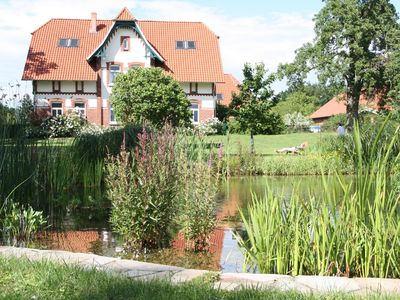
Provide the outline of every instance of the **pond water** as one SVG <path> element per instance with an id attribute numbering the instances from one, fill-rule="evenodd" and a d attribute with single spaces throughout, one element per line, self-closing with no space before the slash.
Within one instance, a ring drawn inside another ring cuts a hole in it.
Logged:
<path id="1" fill-rule="evenodd" d="M 217 217 L 219 221 L 219 226 L 212 235 L 208 253 L 194 253 L 190 251 L 185 251 L 185 242 L 182 236 L 178 234 L 174 240 L 171 248 L 149 253 L 132 259 L 173 265 L 191 268 L 206 269 L 225 272 L 242 272 L 243 256 L 234 237 L 233 232 L 240 230 L 242 226 L 239 215 L 239 209 L 246 210 L 247 205 L 251 202 L 252 194 L 262 197 L 268 187 L 275 193 L 282 195 L 283 199 L 289 198 L 293 187 L 297 187 L 300 193 L 308 194 L 310 190 L 317 194 L 322 191 L 322 178 L 317 176 L 299 177 L 250 177 L 232 178 L 222 183 L 220 189 L 218 197 L 218 208 Z M 108 222 L 109 210 L 103 206 L 93 210 L 79 205 L 79 209 L 72 207 L 57 213 L 52 219 L 53 229 L 41 234 L 35 242 L 33 247 L 63 250 L 75 252 L 90 252 L 101 255 L 111 256 L 122 255 L 122 243 L 112 231 Z M 87 202 L 100 196 L 95 191 L 93 195 L 81 194 Z M 73 196 L 79 198 L 79 194 Z M 83 203 L 80 199 L 76 201 Z"/>

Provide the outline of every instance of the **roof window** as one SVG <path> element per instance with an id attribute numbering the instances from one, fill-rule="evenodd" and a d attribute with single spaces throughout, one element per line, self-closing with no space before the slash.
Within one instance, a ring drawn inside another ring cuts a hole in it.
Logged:
<path id="1" fill-rule="evenodd" d="M 70 39 L 60 38 L 59 41 L 58 46 L 61 47 L 78 47 L 79 45 L 79 39 Z"/>
<path id="2" fill-rule="evenodd" d="M 196 41 L 176 41 L 176 49 L 196 49 L 195 42 Z"/>

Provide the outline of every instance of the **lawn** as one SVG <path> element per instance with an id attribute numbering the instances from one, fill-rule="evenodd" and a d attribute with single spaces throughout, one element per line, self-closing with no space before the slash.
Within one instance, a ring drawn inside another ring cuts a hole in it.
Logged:
<path id="1" fill-rule="evenodd" d="M 147 299 L 155 299 L 159 300 L 168 299 L 239 299 L 330 299 L 362 299 L 341 294 L 311 295 L 292 292 L 281 292 L 272 290 L 243 289 L 236 291 L 225 291 L 213 288 L 213 283 L 206 277 L 202 280 L 174 285 L 167 281 L 136 281 L 123 277 L 112 275 L 95 270 L 84 270 L 79 267 L 47 262 L 31 262 L 25 259 L 5 258 L 0 256 L 0 299 Z M 372 297 L 369 299 L 385 299 L 378 297 Z"/>
<path id="2" fill-rule="evenodd" d="M 266 155 L 276 154 L 276 150 L 281 148 L 288 147 L 298 146 L 306 141 L 308 144 L 308 148 L 311 148 L 317 145 L 318 142 L 324 137 L 336 134 L 331 132 L 326 132 L 324 133 L 297 133 L 277 135 L 255 135 L 255 149 L 256 153 Z M 237 153 L 238 145 L 239 143 L 243 148 L 243 150 L 250 146 L 250 135 L 245 135 L 233 134 L 229 136 L 229 148 L 231 148 L 230 153 Z M 210 136 L 206 137 L 206 141 L 212 143 L 218 144 L 222 142 L 224 145 L 228 145 L 228 136 L 222 136 Z"/>

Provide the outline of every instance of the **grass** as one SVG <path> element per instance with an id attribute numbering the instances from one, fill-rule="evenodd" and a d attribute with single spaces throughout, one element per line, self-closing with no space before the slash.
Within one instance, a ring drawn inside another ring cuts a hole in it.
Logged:
<path id="1" fill-rule="evenodd" d="M 297 133 L 277 135 L 255 135 L 255 152 L 258 154 L 269 155 L 276 154 L 276 150 L 281 148 L 297 146 L 304 142 L 308 142 L 308 148 L 312 148 L 325 137 L 335 135 L 334 133 L 328 132 L 322 133 Z M 237 149 L 237 144 L 240 143 L 244 149 L 250 146 L 250 135 L 245 135 L 233 134 L 229 136 L 229 143 L 232 154 L 236 153 Z M 224 145 L 228 145 L 228 136 L 209 136 L 205 138 L 206 143 L 207 142 L 218 144 L 222 142 Z"/>
<path id="2" fill-rule="evenodd" d="M 6 258 L 0 256 L 0 299 L 144 299 L 148 300 L 155 299 L 159 300 L 168 299 L 239 299 L 301 299 L 396 299 L 375 294 L 365 298 L 341 294 L 303 294 L 290 291 L 282 292 L 274 290 L 242 289 L 235 291 L 226 291 L 213 288 L 213 281 L 207 277 L 191 282 L 174 285 L 167 281 L 150 281 L 146 282 L 109 274 L 92 269 L 85 270 L 80 267 L 44 261 L 32 262 L 26 259 Z"/>
<path id="3" fill-rule="evenodd" d="M 400 278 L 400 197 L 393 187 L 397 182 L 391 175 L 400 158 L 400 153 L 394 150 L 399 128 L 391 139 L 382 144 L 380 136 L 384 129 L 385 123 L 371 144 L 366 145 L 362 140 L 359 128 L 355 127 L 353 139 L 355 149 L 353 154 L 356 171 L 350 180 L 345 180 L 337 170 L 335 179 L 342 189 L 337 192 L 323 176 L 324 186 L 322 195 L 310 193 L 309 197 L 304 198 L 294 189 L 290 198 L 286 201 L 282 201 L 283 197 L 274 195 L 269 189 L 263 199 L 254 198 L 248 210 L 248 216 L 240 213 L 246 230 L 245 235 L 237 235 L 238 241 L 244 252 L 247 266 L 256 267 L 263 273 L 272 273 L 296 275 L 338 275 L 364 277 Z"/>

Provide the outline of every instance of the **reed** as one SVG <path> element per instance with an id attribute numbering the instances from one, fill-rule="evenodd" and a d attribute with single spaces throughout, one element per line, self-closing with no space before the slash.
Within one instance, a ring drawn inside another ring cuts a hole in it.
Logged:
<path id="1" fill-rule="evenodd" d="M 397 139 L 398 129 L 393 137 L 384 144 L 380 143 L 385 124 L 383 124 L 375 138 L 366 148 L 359 127 L 355 127 L 353 138 L 354 142 L 354 176 L 347 180 L 337 171 L 334 180 L 342 186 L 340 192 L 335 192 L 325 176 L 323 196 L 310 193 L 308 199 L 301 198 L 294 189 L 291 197 L 287 202 L 267 189 L 265 196 L 262 200 L 254 196 L 247 215 L 241 212 L 246 235 L 235 234 L 245 254 L 245 268 L 258 268 L 261 272 L 297 275 L 301 274 L 400 278 L 400 196 L 392 188 L 393 184 L 392 177 L 393 168 L 398 162 L 400 154 L 394 150 Z"/>

